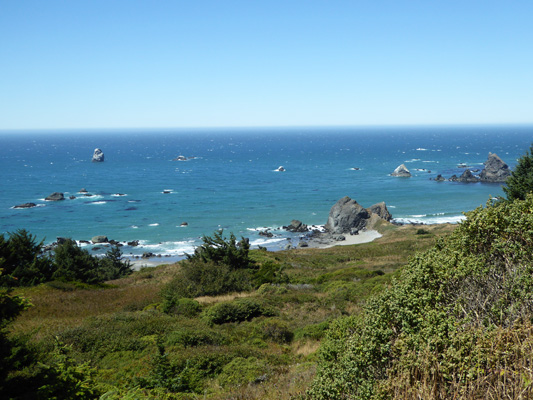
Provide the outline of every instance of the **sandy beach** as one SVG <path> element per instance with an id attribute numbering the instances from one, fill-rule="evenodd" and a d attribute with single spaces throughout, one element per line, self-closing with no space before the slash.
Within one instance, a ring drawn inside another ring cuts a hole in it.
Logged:
<path id="1" fill-rule="evenodd" d="M 309 247 L 314 248 L 330 248 L 336 246 L 352 245 L 366 243 L 371 242 L 376 239 L 382 236 L 378 231 L 374 230 L 364 230 L 366 231 L 361 231 L 356 235 L 344 234 L 345 240 L 339 241 L 335 240 L 328 234 L 322 234 L 316 237 L 310 239 L 308 242 Z"/>

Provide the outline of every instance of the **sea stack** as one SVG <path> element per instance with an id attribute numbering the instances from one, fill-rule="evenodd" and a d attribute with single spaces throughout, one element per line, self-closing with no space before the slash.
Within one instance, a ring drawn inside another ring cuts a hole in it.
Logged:
<path id="1" fill-rule="evenodd" d="M 404 164 L 402 164 L 396 168 L 391 175 L 391 176 L 400 177 L 411 177 L 411 174 Z"/>
<path id="2" fill-rule="evenodd" d="M 507 164 L 502 161 L 500 157 L 493 153 L 489 153 L 487 161 L 484 163 L 485 167 L 480 174 L 480 180 L 483 182 L 495 182 L 493 183 L 505 182 L 507 178 L 511 175 L 511 171 Z"/>
<path id="3" fill-rule="evenodd" d="M 92 158 L 92 162 L 104 162 L 104 154 L 101 149 L 97 148 L 94 151 L 93 157 Z"/>
<path id="4" fill-rule="evenodd" d="M 47 201 L 60 201 L 65 199 L 64 196 L 64 194 L 59 192 L 54 192 L 44 199 Z"/>

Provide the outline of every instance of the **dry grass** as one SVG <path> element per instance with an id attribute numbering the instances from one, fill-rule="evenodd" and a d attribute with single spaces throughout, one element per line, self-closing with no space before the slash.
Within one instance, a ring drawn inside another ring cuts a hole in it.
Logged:
<path id="1" fill-rule="evenodd" d="M 449 377 L 432 354 L 419 354 L 419 364 L 409 370 L 395 376 L 391 376 L 384 388 L 387 393 L 394 399 L 399 398 L 409 400 L 443 400 L 447 399 L 466 400 L 482 399 L 487 400 L 495 400 L 506 399 L 513 400 L 533 398 L 533 325 L 529 324 L 504 329 L 500 328 L 493 334 L 487 337 L 479 343 L 476 350 L 485 353 L 484 362 L 467 372 Z"/>
<path id="2" fill-rule="evenodd" d="M 291 348 L 292 346 L 292 351 L 296 354 L 301 356 L 305 356 L 305 357 L 315 353 L 319 348 L 320 346 L 320 342 L 318 341 L 312 340 L 309 340 L 305 341 L 300 341 L 292 343 Z"/>
<path id="3" fill-rule="evenodd" d="M 244 298 L 249 297 L 253 295 L 253 293 L 242 292 L 240 293 L 234 293 L 216 296 L 203 296 L 195 298 L 195 300 L 199 302 L 201 304 L 212 304 L 229 301 L 235 300 L 237 298 Z"/>
<path id="4" fill-rule="evenodd" d="M 294 400 L 303 397 L 307 389 L 310 385 L 315 375 L 316 369 L 314 365 L 310 363 L 298 364 L 291 366 L 268 377 L 264 383 L 254 384 L 254 383 L 236 388 L 229 393 L 221 396 L 209 397 L 209 399 L 216 400 Z"/>
<path id="5" fill-rule="evenodd" d="M 35 332 L 32 339 L 39 340 L 45 336 L 56 334 L 63 329 L 79 325 L 85 318 L 123 311 L 130 311 L 141 310 L 148 305 L 159 301 L 159 288 L 155 285 L 123 285 L 116 287 L 96 289 L 78 289 L 70 291 L 57 290 L 45 284 L 32 288 L 26 288 L 17 292 L 30 299 L 32 306 L 19 317 L 13 324 L 14 331 Z"/>

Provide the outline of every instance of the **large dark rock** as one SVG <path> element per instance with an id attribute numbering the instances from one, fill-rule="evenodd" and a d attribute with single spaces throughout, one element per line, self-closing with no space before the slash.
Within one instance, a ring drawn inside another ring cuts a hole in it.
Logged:
<path id="1" fill-rule="evenodd" d="M 93 157 L 92 158 L 92 162 L 104 162 L 104 154 L 102 150 L 98 148 L 97 147 L 94 151 Z"/>
<path id="2" fill-rule="evenodd" d="M 472 172 L 468 169 L 466 169 L 463 173 L 458 179 L 459 182 L 466 183 L 474 183 L 479 182 L 479 178 L 478 178 L 472 174 Z"/>
<path id="3" fill-rule="evenodd" d="M 402 164 L 396 168 L 391 174 L 391 176 L 400 177 L 411 177 L 411 174 L 404 164 Z"/>
<path id="4" fill-rule="evenodd" d="M 392 218 L 392 216 L 388 210 L 384 201 L 379 203 L 375 204 L 368 208 L 367 211 L 371 214 L 375 214 L 379 216 L 381 218 L 389 222 Z"/>
<path id="5" fill-rule="evenodd" d="M 64 196 L 64 194 L 59 192 L 55 192 L 44 199 L 47 201 L 60 201 L 65 199 Z"/>
<path id="6" fill-rule="evenodd" d="M 298 220 L 292 220 L 290 225 L 289 225 L 283 228 L 286 230 L 292 232 L 308 232 L 309 229 L 307 225 Z"/>
<path id="7" fill-rule="evenodd" d="M 325 228 L 328 232 L 335 234 L 349 233 L 356 232 L 363 228 L 366 224 L 366 220 L 370 218 L 369 212 L 355 201 L 346 196 L 341 199 L 331 208 Z"/>
<path id="8" fill-rule="evenodd" d="M 481 171 L 480 176 L 480 180 L 483 182 L 505 182 L 507 178 L 511 175 L 511 171 L 507 164 L 501 160 L 502 159 L 493 153 L 489 153 L 487 161 L 484 163 L 485 169 Z"/>
<path id="9" fill-rule="evenodd" d="M 109 241 L 107 237 L 108 236 L 101 235 L 100 235 L 93 237 L 91 240 L 93 244 L 102 243 L 108 243 Z"/>
<path id="10" fill-rule="evenodd" d="M 22 204 L 14 206 L 15 209 L 26 208 L 31 208 L 36 207 L 36 204 L 34 203 L 25 203 L 23 204 Z"/>

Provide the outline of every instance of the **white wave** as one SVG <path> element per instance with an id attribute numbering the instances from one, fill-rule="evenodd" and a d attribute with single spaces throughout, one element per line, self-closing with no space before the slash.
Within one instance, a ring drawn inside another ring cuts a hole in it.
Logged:
<path id="1" fill-rule="evenodd" d="M 418 148 L 415 150 L 420 151 L 426 151 L 429 149 L 422 148 Z"/>
<path id="2" fill-rule="evenodd" d="M 415 162 L 420 161 L 420 159 L 416 158 L 414 159 L 403 161 L 406 163 Z"/>
<path id="3" fill-rule="evenodd" d="M 256 232 L 268 230 L 272 230 L 277 229 L 274 227 L 258 227 L 254 228 L 247 228 L 248 231 Z"/>
<path id="4" fill-rule="evenodd" d="M 424 163 L 439 163 L 439 161 L 421 161 Z"/>
<path id="5" fill-rule="evenodd" d="M 422 214 L 418 215 L 412 215 L 413 218 L 422 218 L 428 216 L 425 214 Z"/>
<path id="6" fill-rule="evenodd" d="M 397 207 L 393 205 L 392 205 L 388 205 L 387 208 L 392 208 L 393 209 Z"/>
<path id="7" fill-rule="evenodd" d="M 398 223 L 409 224 L 434 224 L 453 223 L 451 224 L 459 223 L 467 218 L 463 215 L 458 216 L 437 216 L 419 217 L 411 216 L 413 217 L 395 218 L 391 221 Z"/>
<path id="8" fill-rule="evenodd" d="M 127 196 L 127 194 L 117 193 L 113 194 L 110 196 L 115 197 L 120 197 Z"/>
<path id="9" fill-rule="evenodd" d="M 153 223 L 151 224 L 147 225 L 149 226 L 153 226 L 151 227 L 158 226 L 159 226 L 159 223 Z"/>
<path id="10" fill-rule="evenodd" d="M 101 199 L 104 197 L 101 195 L 86 194 L 88 195 L 84 195 L 80 196 L 81 198 L 92 199 Z"/>
<path id="11" fill-rule="evenodd" d="M 87 204 L 96 205 L 100 205 L 108 203 L 105 201 L 92 201 L 94 202 L 90 202 Z"/>
<path id="12" fill-rule="evenodd" d="M 286 240 L 286 238 L 283 238 L 279 237 L 277 238 L 273 238 L 257 239 L 250 242 L 250 245 L 253 246 L 264 246 L 270 244 L 278 243 Z"/>
<path id="13" fill-rule="evenodd" d="M 139 227 L 135 225 L 132 225 L 131 228 L 134 229 L 138 229 Z"/>
<path id="14" fill-rule="evenodd" d="M 181 256 L 186 253 L 190 253 L 194 252 L 195 246 L 195 242 L 191 240 L 192 241 L 184 241 L 164 242 L 157 244 L 146 244 L 146 241 L 139 241 L 139 245 L 135 247 L 143 250 L 147 250 L 155 254 L 160 254 L 163 256 Z"/>

